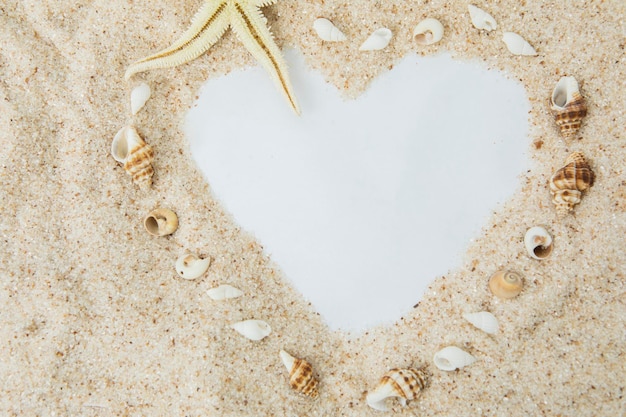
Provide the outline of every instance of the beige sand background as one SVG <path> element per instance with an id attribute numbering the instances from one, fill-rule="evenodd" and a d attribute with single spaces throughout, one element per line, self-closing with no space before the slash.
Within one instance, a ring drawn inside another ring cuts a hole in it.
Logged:
<path id="1" fill-rule="evenodd" d="M 394 405 L 397 416 L 626 416 L 626 286 L 624 282 L 626 218 L 626 94 L 626 4 L 622 0 L 533 2 L 513 0 L 475 3 L 491 12 L 500 25 L 497 31 L 484 34 L 470 25 L 466 1 L 281 1 L 264 9 L 281 47 L 296 47 L 347 96 L 356 96 L 370 80 L 411 51 L 427 55 L 449 50 L 460 59 L 476 59 L 524 84 L 531 104 L 529 148 L 533 168 L 522 176 L 516 196 L 493 215 L 466 254 L 463 267 L 436 279 L 415 309 L 391 327 L 373 329 L 360 337 L 329 332 L 318 314 L 288 284 L 257 242 L 232 222 L 193 163 L 182 131 L 183 119 L 204 80 L 255 62 L 230 31 L 209 53 L 185 66 L 138 75 L 152 86 L 154 96 L 134 119 L 129 118 L 128 95 L 133 84 L 122 81 L 127 64 L 170 44 L 186 28 L 201 0 L 56 0 L 4 0 L 0 6 L 0 272 L 0 414 L 8 416 L 382 416 L 364 403 L 366 393 L 389 368 L 427 365 L 432 381 L 419 400 L 404 409 Z M 572 150 L 581 150 L 590 159 L 598 179 L 572 217 L 557 221 L 545 182 Z M 154 188 L 141 192 L 109 154 L 111 140 L 118 129 L 131 121 L 156 151 Z M 565 143 L 558 134 L 548 110 L 547 97 L 561 75 L 575 75 L 590 106 L 579 141 Z M 311 361 L 320 379 L 320 398 L 313 401 L 291 391 L 277 353 L 282 348 Z M 502 302 L 487 291 L 488 275 L 504 266 L 524 273 L 528 285 L 518 298 Z M 528 258 L 521 243 L 527 227 L 544 224 L 556 238 L 553 256 L 542 263 Z M 153 207 L 171 207 L 179 214 L 180 228 L 171 238 L 153 238 L 143 230 L 142 219 Z M 215 258 L 206 277 L 186 282 L 176 277 L 172 263 L 187 249 Z M 452 373 L 439 371 L 430 362 L 435 351 L 450 344 L 462 347 L 480 359 L 474 365 Z M 411 39 L 412 28 L 424 17 L 439 17 L 447 31 L 441 44 L 419 48 Z M 247 318 L 265 319 L 275 331 L 262 342 L 247 341 L 227 326 Z M 350 38 L 343 44 L 322 44 L 310 27 L 319 15 L 332 19 Z M 487 309 L 500 318 L 501 330 L 494 337 L 478 331 L 461 318 L 461 313 Z M 502 30 L 518 31 L 538 49 L 539 57 L 512 57 L 501 42 Z M 357 47 L 375 29 L 384 24 L 396 34 L 388 49 L 362 54 Z M 242 288 L 245 297 L 216 304 L 204 292 L 223 282 Z M 483 187 L 463 178 L 459 186 Z"/>

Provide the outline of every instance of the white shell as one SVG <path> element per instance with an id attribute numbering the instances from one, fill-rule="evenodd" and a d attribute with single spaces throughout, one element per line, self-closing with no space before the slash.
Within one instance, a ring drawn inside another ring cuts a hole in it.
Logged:
<path id="1" fill-rule="evenodd" d="M 111 153 L 114 159 L 118 162 L 124 164 L 130 154 L 130 151 L 135 148 L 145 144 L 144 140 L 138 134 L 134 127 L 130 126 L 125 126 L 117 132 L 113 140 L 111 148 Z"/>
<path id="2" fill-rule="evenodd" d="M 226 284 L 208 290 L 207 293 L 210 298 L 214 300 L 221 300 L 235 298 L 242 296 L 243 292 L 237 288 Z"/>
<path id="3" fill-rule="evenodd" d="M 485 332 L 490 334 L 494 334 L 498 331 L 499 325 L 497 318 L 493 314 L 489 312 L 483 311 L 484 312 L 470 313 L 464 314 L 463 317 L 473 325 L 479 329 Z"/>
<path id="4" fill-rule="evenodd" d="M 386 47 L 389 43 L 392 37 L 392 31 L 386 28 L 379 28 L 372 33 L 359 48 L 360 51 L 380 50 Z"/>
<path id="5" fill-rule="evenodd" d="M 291 371 L 295 362 L 295 358 L 285 351 L 284 350 L 280 350 L 279 354 L 282 361 L 284 365 L 287 369 L 289 371 Z"/>
<path id="6" fill-rule="evenodd" d="M 437 352 L 434 356 L 434 363 L 440 370 L 451 371 L 465 367 L 475 362 L 476 358 L 459 348 L 454 346 L 448 346 Z"/>
<path id="7" fill-rule="evenodd" d="M 141 110 L 151 95 L 151 90 L 148 84 L 142 83 L 131 91 L 130 98 L 130 103 L 132 115 L 137 114 L 139 110 Z"/>
<path id="8" fill-rule="evenodd" d="M 185 279 L 190 280 L 196 279 L 203 275 L 209 268 L 211 261 L 211 257 L 200 258 L 194 254 L 184 254 L 177 259 L 175 266 L 176 271 L 179 276 Z"/>
<path id="9" fill-rule="evenodd" d="M 475 6 L 470 4 L 468 7 L 470 18 L 474 27 L 478 29 L 483 29 L 487 31 L 491 31 L 497 29 L 497 24 L 494 18 L 490 14 L 479 8 Z"/>
<path id="10" fill-rule="evenodd" d="M 551 253 L 553 248 L 551 235 L 542 227 L 537 226 L 529 228 L 524 238 L 524 243 L 529 256 L 535 259 L 540 260 L 546 259 Z"/>
<path id="11" fill-rule="evenodd" d="M 567 105 L 573 101 L 575 96 L 580 94 L 578 82 L 574 77 L 571 76 L 561 77 L 557 83 L 551 97 L 551 108 L 554 110 L 563 110 Z"/>
<path id="12" fill-rule="evenodd" d="M 413 32 L 413 36 L 417 43 L 421 45 L 430 45 L 438 42 L 442 39 L 444 32 L 444 28 L 440 21 L 436 19 L 432 18 L 426 18 L 419 23 L 415 28 Z"/>
<path id="13" fill-rule="evenodd" d="M 332 42 L 337 42 L 344 41 L 347 39 L 346 35 L 337 28 L 330 20 L 323 18 L 319 18 L 314 21 L 313 27 L 317 34 L 322 40 Z"/>
<path id="14" fill-rule="evenodd" d="M 503 40 L 507 47 L 510 52 L 515 55 L 536 56 L 537 54 L 536 50 L 523 38 L 519 35 L 513 32 L 504 32 L 503 36 Z"/>
<path id="15" fill-rule="evenodd" d="M 247 320 L 232 324 L 231 327 L 239 333 L 250 340 L 257 341 L 261 340 L 267 336 L 271 333 L 271 327 L 265 322 L 261 320 Z"/>

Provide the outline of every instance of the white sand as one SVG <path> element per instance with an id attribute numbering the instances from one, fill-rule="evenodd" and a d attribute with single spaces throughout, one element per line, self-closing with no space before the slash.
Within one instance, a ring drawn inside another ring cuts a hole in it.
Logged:
<path id="1" fill-rule="evenodd" d="M 318 316 L 280 276 L 280 269 L 263 254 L 263 248 L 233 223 L 193 165 L 182 130 L 182 120 L 204 80 L 254 62 L 231 32 L 203 57 L 184 66 L 138 75 L 154 88 L 146 110 L 129 119 L 128 95 L 132 86 L 121 81 L 126 65 L 169 44 L 184 30 L 201 1 L 152 0 L 131 2 L 9 1 L 0 6 L 0 198 L 4 214 L 0 223 L 0 346 L 1 415 L 72 415 L 381 416 L 364 403 L 365 394 L 389 368 L 428 365 L 432 381 L 419 400 L 394 415 L 624 416 L 626 289 L 624 283 L 626 216 L 625 86 L 624 23 L 626 5 L 621 1 L 587 2 L 577 9 L 564 0 L 550 4 L 508 1 L 485 7 L 499 22 L 498 32 L 481 33 L 470 25 L 465 2 L 303 2 L 283 0 L 264 10 L 280 45 L 297 47 L 333 83 L 352 97 L 409 51 L 431 54 L 448 49 L 461 59 L 477 58 L 524 84 L 531 102 L 530 150 L 533 165 L 516 196 L 497 212 L 467 253 L 463 267 L 434 281 L 421 303 L 394 326 L 375 329 L 356 339 L 329 331 Z M 545 183 L 572 150 L 581 150 L 590 160 L 598 178 L 573 215 L 558 222 Z M 119 128 L 132 121 L 155 150 L 155 176 L 152 190 L 141 192 L 109 154 L 110 141 Z M 575 75 L 590 106 L 578 142 L 566 143 L 561 138 L 548 111 L 547 98 L 560 75 Z M 291 391 L 277 353 L 281 348 L 311 361 L 320 379 L 320 398 L 314 402 Z M 490 274 L 503 266 L 524 273 L 528 285 L 519 297 L 504 302 L 492 297 L 485 285 Z M 176 278 L 172 262 L 187 248 L 215 258 L 206 278 L 189 282 Z M 545 224 L 556 239 L 551 259 L 539 263 L 528 258 L 521 243 L 526 228 Z M 161 205 L 179 213 L 180 227 L 171 238 L 152 238 L 140 223 L 146 212 Z M 450 343 L 465 348 L 480 361 L 453 374 L 439 371 L 430 362 L 435 351 Z M 442 19 L 447 31 L 442 43 L 422 49 L 409 39 L 413 26 L 426 15 Z M 248 317 L 268 320 L 275 331 L 262 342 L 248 342 L 227 326 Z M 310 27 L 317 16 L 329 17 L 350 37 L 350 43 L 321 44 Z M 479 332 L 460 317 L 464 311 L 490 310 L 500 319 L 501 331 L 494 337 Z M 503 30 L 519 31 L 541 54 L 535 58 L 510 56 L 500 39 Z M 360 54 L 358 44 L 382 24 L 398 34 L 385 51 Z M 245 297 L 219 304 L 210 300 L 204 291 L 225 282 L 243 289 Z"/>

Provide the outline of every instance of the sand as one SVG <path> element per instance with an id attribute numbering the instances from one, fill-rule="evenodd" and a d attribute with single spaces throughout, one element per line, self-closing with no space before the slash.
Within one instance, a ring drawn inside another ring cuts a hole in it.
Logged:
<path id="1" fill-rule="evenodd" d="M 436 279 L 418 305 L 393 326 L 376 328 L 358 336 L 329 331 L 318 314 L 290 286 L 259 243 L 234 223 L 193 164 L 182 130 L 184 117 L 204 80 L 255 62 L 231 32 L 199 59 L 175 69 L 147 72 L 135 78 L 150 83 L 154 93 L 144 110 L 131 119 L 128 106 L 129 85 L 122 80 L 126 65 L 169 44 L 184 30 L 201 1 L 127 1 L 6 1 L 0 8 L 0 203 L 4 213 L 0 222 L 0 358 L 0 415 L 40 416 L 205 415 L 236 416 L 382 416 L 365 404 L 365 394 L 390 367 L 427 366 L 431 385 L 405 409 L 394 403 L 394 415 L 570 416 L 625 416 L 626 290 L 624 283 L 626 211 L 625 22 L 626 6 L 622 1 L 588 2 L 575 8 L 568 0 L 553 3 L 504 1 L 484 6 L 501 25 L 495 33 L 479 32 L 470 25 L 465 2 L 281 1 L 264 9 L 280 46 L 300 48 L 308 62 L 349 97 L 357 96 L 377 74 L 387 70 L 409 51 L 427 55 L 449 50 L 456 58 L 477 60 L 524 84 L 531 104 L 529 150 L 534 166 L 522 177 L 517 195 L 496 211 L 466 252 L 464 266 Z M 574 214 L 559 221 L 551 204 L 546 181 L 574 149 L 588 156 L 598 178 Z M 111 139 L 120 127 L 132 122 L 156 151 L 154 184 L 150 190 L 139 190 L 109 154 Z M 546 101 L 561 75 L 575 75 L 590 108 L 578 141 L 564 142 L 555 127 Z M 311 362 L 320 380 L 320 397 L 313 401 L 290 390 L 277 352 L 282 348 Z M 519 270 L 527 279 L 521 296 L 504 302 L 490 295 L 486 285 L 490 273 L 503 267 Z M 545 225 L 555 237 L 555 249 L 548 261 L 529 260 L 521 242 L 528 226 Z M 142 219 L 151 209 L 163 206 L 177 211 L 181 225 L 172 237 L 154 239 L 143 230 Z M 207 276 L 194 282 L 176 278 L 172 262 L 186 249 L 214 258 Z M 432 354 L 445 345 L 461 346 L 480 360 L 471 366 L 449 374 L 432 366 Z M 447 30 L 441 44 L 420 48 L 409 38 L 414 25 L 427 15 L 441 19 Z M 270 322 L 274 333 L 259 343 L 248 341 L 229 328 L 229 324 L 252 317 Z M 321 44 L 310 25 L 318 15 L 332 19 L 351 37 L 349 43 Z M 500 332 L 492 337 L 473 328 L 460 317 L 464 312 L 488 309 L 500 319 Z M 538 49 L 539 57 L 510 56 L 500 39 L 503 29 L 520 33 Z M 360 53 L 357 45 L 382 24 L 398 34 L 385 51 Z M 212 302 L 205 290 L 225 282 L 244 290 L 246 296 L 227 302 Z"/>

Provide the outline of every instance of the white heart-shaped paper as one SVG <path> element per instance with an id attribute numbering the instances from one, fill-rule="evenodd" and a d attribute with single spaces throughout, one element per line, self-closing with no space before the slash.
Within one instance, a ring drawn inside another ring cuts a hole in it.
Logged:
<path id="1" fill-rule="evenodd" d="M 456 61 L 445 55 L 431 58 L 407 57 L 391 71 L 378 77 L 359 99 L 346 101 L 318 74 L 307 69 L 300 55 L 287 53 L 291 76 L 303 115 L 297 118 L 260 68 L 246 69 L 209 82 L 202 88 L 199 103 L 188 113 L 186 127 L 193 157 L 218 197 L 242 227 L 255 235 L 289 279 L 325 318 L 332 329 L 358 330 L 397 319 L 420 299 L 424 290 L 433 279 L 457 266 L 469 241 L 477 235 L 493 210 L 519 188 L 518 177 L 526 168 L 527 124 L 528 103 L 522 86 L 476 64 Z"/>

